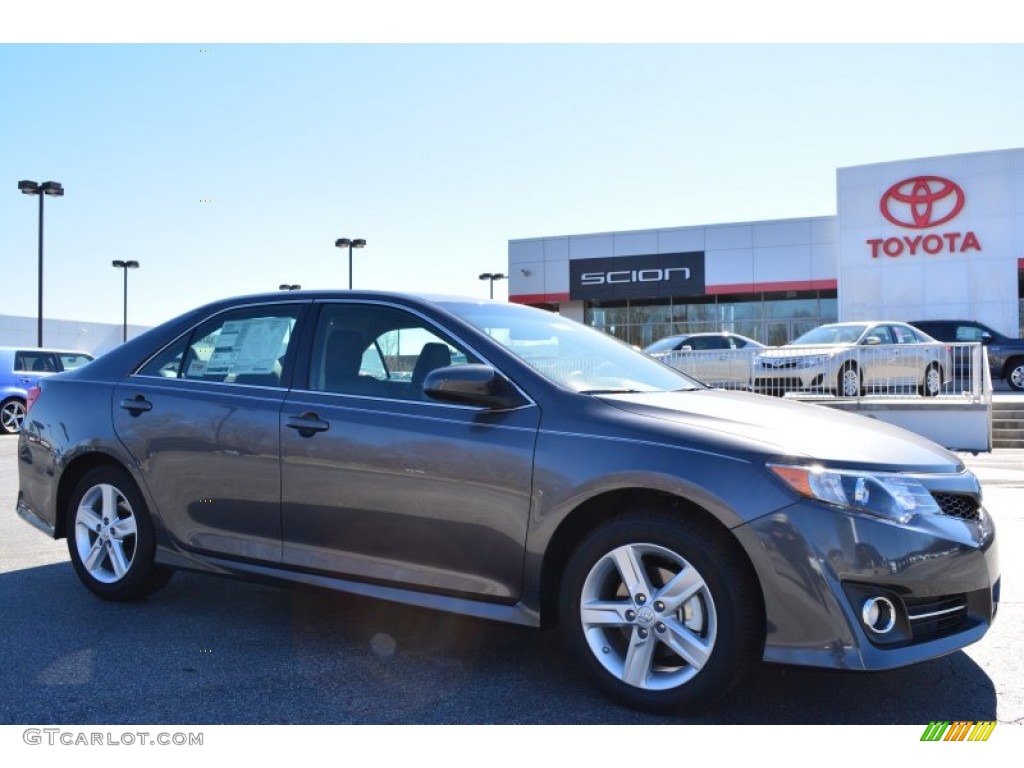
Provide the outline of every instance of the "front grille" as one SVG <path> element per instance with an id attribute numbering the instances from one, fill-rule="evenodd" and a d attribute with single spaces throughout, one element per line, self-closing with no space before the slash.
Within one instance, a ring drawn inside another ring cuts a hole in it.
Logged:
<path id="1" fill-rule="evenodd" d="M 954 633 L 962 629 L 968 619 L 966 593 L 924 598 L 903 598 L 914 642 L 926 641 Z"/>
<path id="2" fill-rule="evenodd" d="M 979 503 L 973 496 L 948 493 L 932 493 L 933 497 L 944 514 L 966 520 L 979 520 Z"/>
<path id="3" fill-rule="evenodd" d="M 766 378 L 761 377 L 755 378 L 754 385 L 757 390 L 765 389 L 773 391 L 782 391 L 802 388 L 803 384 L 802 379 L 789 377 L 783 378 Z"/>

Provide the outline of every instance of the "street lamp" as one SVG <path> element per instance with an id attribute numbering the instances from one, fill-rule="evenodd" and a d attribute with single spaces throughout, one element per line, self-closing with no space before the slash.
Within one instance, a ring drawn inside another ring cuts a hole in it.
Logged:
<path id="1" fill-rule="evenodd" d="M 42 349 L 43 343 L 43 231 L 44 209 L 43 204 L 44 196 L 64 196 L 64 189 L 60 183 L 53 181 L 48 181 L 40 183 L 28 180 L 18 181 L 18 189 L 25 195 L 37 195 L 39 199 L 38 234 L 38 302 L 37 325 L 37 346 Z"/>
<path id="2" fill-rule="evenodd" d="M 128 261 L 116 260 L 112 260 L 112 266 L 116 268 L 122 268 L 124 276 L 123 319 L 123 342 L 127 340 L 127 279 L 128 269 L 138 268 L 140 266 L 138 261 L 132 260 Z"/>
<path id="3" fill-rule="evenodd" d="M 366 246 L 366 239 L 357 239 L 351 240 L 347 238 L 336 239 L 335 246 L 340 248 L 347 247 L 348 251 L 349 280 L 348 287 L 351 291 L 352 287 L 352 248 L 362 248 Z"/>
<path id="4" fill-rule="evenodd" d="M 484 273 L 479 275 L 480 280 L 490 280 L 490 297 L 493 301 L 494 295 L 494 281 L 507 279 L 507 275 L 503 273 Z"/>
<path id="5" fill-rule="evenodd" d="M 279 290 L 286 291 L 293 291 L 301 289 L 301 285 L 297 284 L 279 284 Z"/>

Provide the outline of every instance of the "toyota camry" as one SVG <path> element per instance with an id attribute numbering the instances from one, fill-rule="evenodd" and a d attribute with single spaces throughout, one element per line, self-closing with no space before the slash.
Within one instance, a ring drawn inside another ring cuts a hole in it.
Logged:
<path id="1" fill-rule="evenodd" d="M 65 538 L 76 576 L 100 599 L 131 602 L 154 594 L 178 569 L 342 590 L 406 604 L 532 626 L 559 625 L 570 653 L 601 690 L 628 706 L 666 713 L 705 706 L 738 684 L 757 661 L 854 670 L 886 670 L 948 654 L 982 638 L 995 615 L 1000 590 L 995 535 L 977 480 L 952 453 L 916 435 L 864 418 L 752 394 L 711 390 L 610 337 L 557 315 L 513 304 L 368 292 L 289 292 L 228 299 L 195 309 L 136 338 L 82 368 L 43 379 L 32 393 L 19 442 L 18 515 L 53 538 Z"/>

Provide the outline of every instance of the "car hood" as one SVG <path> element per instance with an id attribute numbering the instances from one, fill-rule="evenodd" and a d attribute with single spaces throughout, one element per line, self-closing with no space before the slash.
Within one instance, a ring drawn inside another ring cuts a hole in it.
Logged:
<path id="1" fill-rule="evenodd" d="M 953 473 L 962 471 L 963 465 L 955 454 L 919 435 L 874 419 L 821 406 L 783 400 L 756 394 L 709 390 L 603 395 L 602 400 L 615 407 L 636 415 L 667 421 L 690 429 L 696 434 L 714 432 L 748 441 L 756 452 L 819 462 L 825 466 L 912 472 L 936 472 Z"/>

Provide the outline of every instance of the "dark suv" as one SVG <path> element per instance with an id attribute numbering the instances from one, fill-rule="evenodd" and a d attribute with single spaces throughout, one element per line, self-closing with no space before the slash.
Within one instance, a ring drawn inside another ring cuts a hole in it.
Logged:
<path id="1" fill-rule="evenodd" d="M 1008 337 L 979 322 L 963 320 L 930 320 L 926 321 L 911 321 L 911 324 L 938 340 L 946 342 L 980 342 L 987 347 L 990 371 L 993 379 L 1004 379 L 1011 388 L 1019 391 L 1024 389 L 1024 339 L 1016 339 Z"/>

